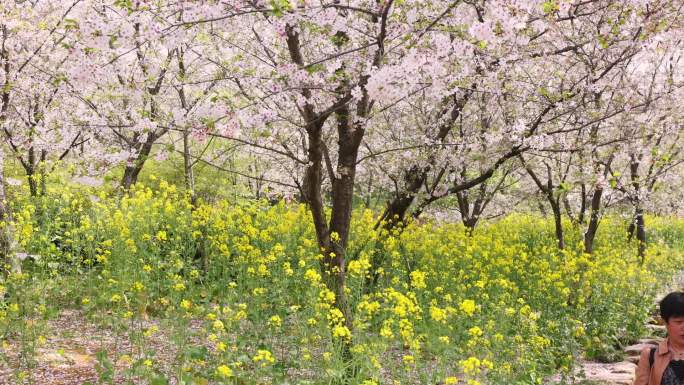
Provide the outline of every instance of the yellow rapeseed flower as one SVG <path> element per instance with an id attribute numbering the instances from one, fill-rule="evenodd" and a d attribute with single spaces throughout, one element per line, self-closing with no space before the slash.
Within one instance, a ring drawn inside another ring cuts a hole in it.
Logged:
<path id="1" fill-rule="evenodd" d="M 224 378 L 228 378 L 233 376 L 233 372 L 231 368 L 226 365 L 221 365 L 217 367 L 216 372 L 219 376 Z"/>
<path id="2" fill-rule="evenodd" d="M 426 277 L 426 273 L 422 271 L 418 270 L 414 270 L 414 271 L 410 273 L 410 275 L 411 283 L 413 287 L 418 289 L 422 289 L 426 288 L 426 283 L 425 281 Z"/>
<path id="3" fill-rule="evenodd" d="M 430 315 L 433 320 L 440 322 L 445 322 L 447 318 L 447 313 L 445 310 L 435 306 L 431 306 L 430 309 Z"/>
<path id="4" fill-rule="evenodd" d="M 476 309 L 476 305 L 474 301 L 469 299 L 466 299 L 461 302 L 459 306 L 460 310 L 461 310 L 466 314 L 470 316 L 472 316 L 474 313 Z"/>
<path id="5" fill-rule="evenodd" d="M 282 325 L 282 321 L 280 317 L 277 315 L 273 315 L 269 320 L 268 324 L 276 328 L 279 327 Z"/>
<path id="6" fill-rule="evenodd" d="M 269 363 L 274 363 L 275 359 L 270 351 L 266 350 L 260 350 L 262 349 L 258 350 L 257 349 L 257 354 L 253 357 L 253 361 L 257 363 L 260 362 L 262 363 L 262 367 Z"/>
<path id="7" fill-rule="evenodd" d="M 479 374 L 481 372 L 480 365 L 481 367 L 481 362 L 478 358 L 474 357 L 469 357 L 468 359 L 459 361 L 459 363 L 464 373 L 471 375 Z"/>
<path id="8" fill-rule="evenodd" d="M 333 337 L 341 339 L 350 340 L 352 336 L 350 330 L 345 326 L 341 325 L 337 325 L 333 327 L 332 332 Z"/>
<path id="9" fill-rule="evenodd" d="M 479 337 L 483 335 L 483 332 L 481 328 L 477 326 L 473 326 L 475 327 L 471 327 L 468 332 L 471 337 Z"/>
<path id="10" fill-rule="evenodd" d="M 217 331 L 223 331 L 225 327 L 224 326 L 223 322 L 220 320 L 215 320 L 212 325 L 212 328 Z"/>
<path id="11" fill-rule="evenodd" d="M 304 277 L 305 279 L 311 282 L 311 284 L 317 285 L 316 284 L 320 283 L 321 279 L 321 275 L 314 269 L 309 269 L 305 272 Z"/>

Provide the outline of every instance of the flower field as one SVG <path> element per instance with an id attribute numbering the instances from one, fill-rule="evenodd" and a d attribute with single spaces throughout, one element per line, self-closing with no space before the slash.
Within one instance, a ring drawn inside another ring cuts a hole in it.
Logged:
<path id="1" fill-rule="evenodd" d="M 640 267 L 635 245 L 627 242 L 625 222 L 617 218 L 605 218 L 593 255 L 582 253 L 580 230 L 568 232 L 568 249 L 557 251 L 551 221 L 531 215 L 515 214 L 481 226 L 470 237 L 461 224 L 415 223 L 400 231 L 374 230 L 376 215 L 369 210 L 354 212 L 348 249 L 346 289 L 353 319 L 347 323 L 321 276 L 320 256 L 309 212 L 304 205 L 250 201 L 201 203 L 194 209 L 187 197 L 163 180 L 149 187 L 139 185 L 123 197 L 61 189 L 31 200 L 16 200 L 14 225 L 20 248 L 26 251 L 20 268 L 15 265 L 1 288 L 0 333 L 2 340 L 0 363 L 17 383 L 42 383 L 36 378 L 37 352 L 48 347 L 55 331 L 50 322 L 66 310 L 110 333 L 125 349 L 103 349 L 94 357 L 97 376 L 90 383 L 159 384 L 539 384 L 550 374 L 569 373 L 578 358 L 614 359 L 622 347 L 643 335 L 654 295 L 675 274 L 682 261 L 682 220 L 649 217 L 651 236 L 645 264 Z M 163 338 L 165 348 L 153 342 Z"/>

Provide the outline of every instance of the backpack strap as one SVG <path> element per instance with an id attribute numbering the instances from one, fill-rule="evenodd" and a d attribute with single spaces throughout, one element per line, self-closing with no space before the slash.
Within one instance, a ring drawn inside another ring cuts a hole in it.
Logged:
<path id="1" fill-rule="evenodd" d="M 652 347 L 651 349 L 650 347 L 649 360 L 649 367 L 652 367 L 654 363 L 655 357 L 655 355 L 656 347 Z"/>

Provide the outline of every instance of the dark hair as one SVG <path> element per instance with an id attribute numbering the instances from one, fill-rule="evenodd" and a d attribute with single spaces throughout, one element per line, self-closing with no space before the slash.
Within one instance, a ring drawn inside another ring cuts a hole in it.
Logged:
<path id="1" fill-rule="evenodd" d="M 684 292 L 677 291 L 667 294 L 660 302 L 660 314 L 662 319 L 666 322 L 672 317 L 680 316 L 684 316 Z"/>

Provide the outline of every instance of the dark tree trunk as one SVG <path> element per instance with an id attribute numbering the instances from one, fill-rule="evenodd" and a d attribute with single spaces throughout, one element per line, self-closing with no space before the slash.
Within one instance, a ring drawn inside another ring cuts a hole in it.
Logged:
<path id="1" fill-rule="evenodd" d="M 15 264 L 14 255 L 14 237 L 12 221 L 13 222 L 12 214 L 9 207 L 7 194 L 5 188 L 4 165 L 4 154 L 1 148 L 0 150 L 0 223 L 2 223 L 2 227 L 0 227 L 0 263 L 3 263 L 0 267 L 0 276 L 6 277 L 8 272 L 4 267 L 7 266 L 12 266 Z"/>
<path id="2" fill-rule="evenodd" d="M 546 218 L 548 215 L 546 208 L 543 203 L 542 200 L 537 200 L 537 207 L 539 210 L 543 218 Z"/>
<path id="3" fill-rule="evenodd" d="M 34 197 L 38 196 L 38 188 L 37 177 L 34 170 L 30 169 L 32 170 L 27 170 L 27 178 L 29 186 L 30 196 Z"/>
<path id="4" fill-rule="evenodd" d="M 488 196 L 487 183 L 483 182 L 477 190 L 476 201 L 471 203 L 469 199 L 471 190 L 467 190 L 456 193 L 456 197 L 461 215 L 461 220 L 466 230 L 467 236 L 472 236 L 475 229 L 489 201 Z M 500 182 L 497 187 L 501 185 Z"/>
<path id="5" fill-rule="evenodd" d="M 46 150 L 41 150 L 41 160 L 39 165 L 40 175 L 40 192 L 41 196 L 45 196 L 47 191 L 46 185 L 47 181 L 47 172 L 46 168 L 47 154 Z"/>
<path id="6" fill-rule="evenodd" d="M 422 186 L 426 178 L 426 172 L 415 165 L 404 173 L 405 190 L 396 192 L 394 198 L 387 202 L 387 206 L 375 226 L 375 230 L 381 227 L 388 230 L 404 225 L 407 211 L 413 202 L 417 193 Z"/>
<path id="7" fill-rule="evenodd" d="M 373 174 L 374 173 L 370 172 L 367 190 L 366 194 L 365 205 L 366 208 L 370 208 L 371 204 L 372 191 L 373 179 Z"/>
<path id="8" fill-rule="evenodd" d="M 641 200 L 641 184 L 639 176 L 639 169 L 641 161 L 641 157 L 634 154 L 630 155 L 630 174 L 632 186 L 634 190 L 634 196 L 632 200 L 635 208 L 635 213 L 634 220 L 630 226 L 636 227 L 636 231 L 638 246 L 638 256 L 641 264 L 645 263 L 645 254 L 647 241 L 645 228 L 644 213 Z M 633 228 L 630 233 L 630 238 L 634 231 Z"/>
<path id="9" fill-rule="evenodd" d="M 416 194 L 424 182 L 425 174 L 420 171 L 416 165 L 412 169 L 405 172 L 404 176 L 406 187 L 406 191 L 397 191 L 395 197 L 387 202 L 387 205 L 383 213 L 375 224 L 374 229 L 381 229 L 389 234 L 392 230 L 403 228 L 406 224 L 406 213 L 413 202 Z M 372 291 L 377 285 L 380 276 L 377 269 L 385 263 L 385 254 L 379 250 L 371 256 L 371 274 L 365 280 L 365 287 L 367 291 Z"/>
<path id="10" fill-rule="evenodd" d="M 328 289 L 334 292 L 336 296 L 335 306 L 344 315 L 344 325 L 351 331 L 353 327 L 352 311 L 345 290 L 345 260 L 350 227 L 358 149 L 365 133 L 364 124 L 372 105 L 365 88 L 369 76 L 365 75 L 358 79 L 358 85 L 362 91 L 362 98 L 356 102 L 356 119 L 351 123 L 351 94 L 346 91 L 353 86 L 348 79 L 344 65 L 336 71 L 342 80 L 337 90 L 341 96 L 328 108 L 322 112 L 317 112 L 314 106 L 307 101 L 299 109 L 305 122 L 308 142 L 308 162 L 302 188 L 312 216 L 318 244 L 323 254 L 320 265 Z M 337 144 L 338 156 L 336 173 L 332 169 L 332 164 L 322 133 L 324 123 L 333 113 L 336 117 L 338 140 Z M 287 24 L 285 28 L 287 47 L 291 61 L 302 69 L 306 65 L 300 48 L 299 34 L 294 26 Z M 378 18 L 381 25 L 376 41 L 377 47 L 373 64 L 380 67 L 384 54 L 385 27 L 392 0 L 388 0 Z M 323 168 L 324 156 L 332 186 L 331 196 L 332 211 L 329 223 L 326 223 L 325 208 L 322 195 Z M 344 339 L 343 344 L 343 355 L 348 377 L 353 377 L 358 365 L 352 361 L 351 339 Z M 335 36 L 335 44 L 340 51 L 348 40 L 346 33 L 338 31 Z M 303 88 L 300 93 L 307 100 L 312 99 L 311 89 Z"/>
<path id="11" fill-rule="evenodd" d="M 28 150 L 27 157 L 27 161 L 20 160 L 25 171 L 27 178 L 31 197 L 35 197 L 38 196 L 38 184 L 36 172 L 36 166 L 35 151 L 32 145 Z"/>
<path id="12" fill-rule="evenodd" d="M 560 206 L 560 202 L 556 199 L 555 202 L 552 198 L 550 201 L 554 217 L 555 233 L 558 244 L 558 248 L 562 250 L 565 248 L 564 232 L 562 222 L 562 215 Z"/>
<path id="13" fill-rule="evenodd" d="M 636 212 L 632 217 L 628 227 L 627 233 L 628 235 L 628 240 L 630 243 L 633 238 L 636 228 Z"/>
<path id="14" fill-rule="evenodd" d="M 195 190 L 195 184 L 193 168 L 193 163 L 190 151 L 189 135 L 189 131 L 187 130 L 183 132 L 183 150 L 184 172 L 184 181 L 186 190 L 190 194 L 191 208 L 191 212 L 195 212 L 197 208 L 197 198 Z M 196 241 L 196 247 L 195 254 L 193 257 L 195 263 L 199 263 L 202 272 L 206 275 L 209 269 L 209 262 L 206 250 L 206 232 L 203 225 L 199 230 L 200 234 Z"/>
<path id="15" fill-rule="evenodd" d="M 584 251 L 589 254 L 593 253 L 595 237 L 599 226 L 600 218 L 600 212 L 602 195 L 604 191 L 602 187 L 596 187 L 593 194 L 591 203 L 590 212 L 590 217 L 587 229 L 584 235 Z"/>
<path id="16" fill-rule="evenodd" d="M 577 220 L 579 224 L 583 224 L 585 223 L 587 196 L 586 186 L 583 182 L 580 186 L 581 190 L 580 201 L 580 209 L 578 215 Z"/>
<path id="17" fill-rule="evenodd" d="M 457 201 L 461 218 L 461 221 L 465 227 L 466 233 L 470 236 L 476 224 L 477 220 L 473 220 L 473 216 L 471 216 L 471 209 L 468 197 L 468 191 L 461 191 L 456 194 Z"/>
<path id="18" fill-rule="evenodd" d="M 132 165 L 126 165 L 123 176 L 121 185 L 124 190 L 128 191 L 132 185 L 136 184 L 138 176 L 142 169 L 142 166 L 137 164 Z"/>
<path id="19" fill-rule="evenodd" d="M 462 221 L 464 226 L 466 230 L 466 234 L 471 238 L 473 234 L 479 220 L 479 216 L 472 216 L 468 218 L 463 220 Z"/>
<path id="20" fill-rule="evenodd" d="M 150 133 L 144 143 L 143 143 L 137 156 L 133 163 L 125 167 L 124 173 L 121 184 L 124 191 L 129 191 L 132 185 L 136 184 L 140 173 L 151 152 L 153 144 L 160 137 Z"/>
<path id="21" fill-rule="evenodd" d="M 647 243 L 647 239 L 646 235 L 644 215 L 643 208 L 638 207 L 636 217 L 636 232 L 638 244 L 638 255 L 640 259 L 642 266 L 645 261 L 645 254 Z"/>
<path id="22" fill-rule="evenodd" d="M 532 168 L 527 164 L 523 156 L 519 154 L 519 158 L 525 169 L 539 189 L 551 207 L 554 218 L 555 234 L 557 241 L 558 248 L 561 250 L 565 248 L 564 233 L 562 221 L 561 202 L 561 196 L 557 194 L 554 194 L 554 187 L 552 177 L 551 169 L 549 165 L 547 165 L 547 180 L 545 184 L 542 181 Z M 539 205 L 543 210 L 543 206 L 540 201 Z"/>
<path id="23" fill-rule="evenodd" d="M 186 130 L 183 134 L 183 150 L 184 172 L 184 181 L 186 190 L 188 191 L 190 195 L 191 203 L 194 209 L 196 206 L 197 201 L 195 189 L 195 182 L 193 168 L 193 163 L 191 157 L 189 139 L 189 132 Z"/>
<path id="24" fill-rule="evenodd" d="M 567 196 L 564 196 L 562 200 L 565 211 L 567 216 L 571 221 L 572 223 L 577 224 L 579 223 L 577 219 L 576 217 L 575 219 L 574 213 L 570 205 L 570 203 Z"/>

